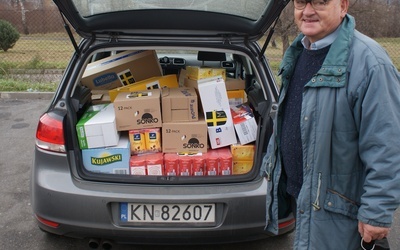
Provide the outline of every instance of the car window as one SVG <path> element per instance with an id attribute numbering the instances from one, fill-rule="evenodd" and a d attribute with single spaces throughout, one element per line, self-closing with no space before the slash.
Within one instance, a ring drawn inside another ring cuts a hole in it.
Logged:
<path id="1" fill-rule="evenodd" d="M 139 0 L 122 0 L 118 1 L 98 0 L 95 1 L 91 0 L 73 0 L 74 3 L 80 14 L 85 17 L 110 12 L 115 12 L 131 10 L 158 9 L 176 9 L 200 11 L 221 13 L 239 16 L 253 20 L 257 20 L 264 12 L 272 0 L 208 0 L 204 1 L 192 0 L 149 0 L 145 1 Z M 228 9 L 227 6 L 231 6 Z"/>

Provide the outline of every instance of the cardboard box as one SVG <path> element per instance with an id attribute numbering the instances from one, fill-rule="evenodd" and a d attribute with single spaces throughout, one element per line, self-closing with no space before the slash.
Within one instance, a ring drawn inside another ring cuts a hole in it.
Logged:
<path id="1" fill-rule="evenodd" d="M 226 80 L 224 80 L 225 83 L 225 87 L 227 91 L 232 90 L 236 90 L 245 89 L 245 81 L 241 79 L 226 78 Z M 180 76 L 180 82 L 183 81 L 183 86 L 190 87 L 198 88 L 198 80 L 191 79 L 184 75 L 186 77 Z"/>
<path id="2" fill-rule="evenodd" d="M 90 107 L 85 112 L 77 123 L 76 128 L 79 144 L 81 149 L 96 148 L 101 147 L 114 146 L 118 144 L 119 140 L 119 134 L 116 128 L 116 118 L 113 104 L 100 104 L 98 105 L 94 105 Z"/>
<path id="3" fill-rule="evenodd" d="M 211 148 L 213 149 L 228 146 L 237 142 L 230 109 L 229 103 L 225 86 L 225 83 L 222 78 L 209 78 L 207 79 L 199 80 L 198 89 L 202 105 L 202 107 L 208 128 L 208 135 L 210 140 Z"/>
<path id="4" fill-rule="evenodd" d="M 245 88 L 245 81 L 239 78 L 229 78 L 229 77 L 225 79 L 225 82 L 226 88 L 229 92 L 229 90 L 244 90 Z"/>
<path id="5" fill-rule="evenodd" d="M 81 81 L 82 85 L 86 86 L 91 89 L 103 89 L 107 90 L 131 84 L 141 80 L 156 76 L 162 76 L 162 70 L 155 51 L 151 50 L 146 51 L 141 50 L 139 51 L 127 51 L 113 55 L 109 57 L 88 64 L 82 77 Z"/>
<path id="6" fill-rule="evenodd" d="M 199 67 L 198 67 L 199 66 L 187 66 L 186 69 L 187 78 L 195 80 L 199 80 L 207 78 L 214 77 L 218 76 L 221 77 L 225 80 L 226 78 L 226 69 L 222 68 Z"/>
<path id="7" fill-rule="evenodd" d="M 162 116 L 163 122 L 180 121 L 198 121 L 198 97 L 196 92 L 194 88 L 190 87 L 181 87 L 179 88 L 167 88 L 163 89 L 162 94 Z"/>
<path id="8" fill-rule="evenodd" d="M 236 106 L 244 103 L 247 102 L 247 98 L 246 94 L 244 90 L 227 90 L 227 93 L 230 107 L 231 106 Z"/>
<path id="9" fill-rule="evenodd" d="M 234 144 L 236 145 L 231 145 L 231 150 L 233 162 L 233 173 L 234 175 L 241 174 L 245 174 L 252 170 L 253 165 L 253 161 L 255 152 L 255 146 L 254 144 L 250 144 L 244 145 Z"/>
<path id="10" fill-rule="evenodd" d="M 129 174 L 130 147 L 128 137 L 122 135 L 117 146 L 100 148 L 86 149 L 82 150 L 83 163 L 85 168 L 86 169 L 92 172 L 104 173 L 117 174 Z"/>
<path id="11" fill-rule="evenodd" d="M 207 152 L 207 126 L 204 117 L 199 117 L 199 121 L 187 122 L 173 122 L 163 123 L 162 130 L 162 151 L 165 153 L 203 153 Z"/>
<path id="12" fill-rule="evenodd" d="M 238 144 L 235 144 L 230 146 L 232 156 L 234 161 L 253 161 L 255 152 L 255 145 L 253 144 L 242 145 Z"/>
<path id="13" fill-rule="evenodd" d="M 153 77 L 140 81 L 136 82 L 133 84 L 126 86 L 113 89 L 108 91 L 110 98 L 111 101 L 113 102 L 117 95 L 121 92 L 128 92 L 141 91 L 155 89 L 162 89 L 167 87 L 170 88 L 175 88 L 179 87 L 179 86 L 176 75 L 172 74 L 173 75 L 169 75 Z"/>
<path id="14" fill-rule="evenodd" d="M 253 166 L 253 161 L 233 161 L 233 175 L 245 174 L 251 171 Z"/>
<path id="15" fill-rule="evenodd" d="M 127 131 L 137 129 L 162 127 L 162 122 L 160 102 L 160 94 L 161 94 L 159 89 L 155 89 L 151 90 L 143 91 L 124 93 L 126 92 L 119 93 L 114 101 L 114 106 L 116 119 L 117 129 L 119 131 Z"/>
<path id="16" fill-rule="evenodd" d="M 111 102 L 108 92 L 108 90 L 91 90 L 92 96 L 91 95 L 92 103 L 93 105 L 102 104 L 106 104 Z"/>
<path id="17" fill-rule="evenodd" d="M 244 104 L 243 104 L 235 106 L 231 106 L 231 109 L 232 117 L 236 133 L 239 139 L 240 144 L 245 144 L 250 143 L 255 141 L 257 136 L 257 124 L 251 109 L 248 105 Z"/>

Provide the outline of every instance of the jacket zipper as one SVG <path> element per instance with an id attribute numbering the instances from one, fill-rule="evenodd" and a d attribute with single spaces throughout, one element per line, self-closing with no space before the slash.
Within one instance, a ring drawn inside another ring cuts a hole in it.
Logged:
<path id="1" fill-rule="evenodd" d="M 322 177 L 322 173 L 320 172 L 318 175 L 318 183 L 316 199 L 315 200 L 313 204 L 312 202 L 312 204 L 314 211 L 317 211 L 321 209 L 319 199 L 321 188 Z"/>

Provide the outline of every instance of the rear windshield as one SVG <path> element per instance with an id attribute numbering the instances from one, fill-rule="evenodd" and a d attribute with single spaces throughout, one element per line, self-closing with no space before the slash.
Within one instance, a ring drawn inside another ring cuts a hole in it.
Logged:
<path id="1" fill-rule="evenodd" d="M 190 10 L 210 12 L 214 12 L 233 15 L 244 17 L 253 20 L 258 20 L 264 12 L 271 0 L 206 0 L 202 1 L 196 0 L 145 0 L 147 1 L 139 0 L 120 0 L 116 1 L 102 0 L 73 0 L 74 3 L 77 9 L 83 17 L 86 17 L 98 14 L 131 10 L 156 9 L 175 9 Z"/>

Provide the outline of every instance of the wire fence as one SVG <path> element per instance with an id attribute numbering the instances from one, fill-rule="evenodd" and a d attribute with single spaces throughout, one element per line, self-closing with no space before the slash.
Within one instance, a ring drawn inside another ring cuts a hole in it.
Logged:
<path id="1" fill-rule="evenodd" d="M 24 18 L 21 18 L 21 11 L 6 9 L 8 10 L 0 10 L 0 18 L 9 22 L 18 30 L 21 36 L 13 48 L 5 52 L 0 50 L 0 70 L 5 64 L 7 68 L 28 69 L 61 69 L 65 68 L 74 50 L 71 42 L 64 28 L 64 24 L 62 20 L 60 12 L 55 9 L 49 10 L 37 10 L 26 12 Z M 376 39 L 387 51 L 397 68 L 400 69 L 400 37 L 380 37 Z M 277 46 L 271 47 L 267 50 L 267 56 L 273 61 L 278 64 L 282 57 L 282 51 L 278 36 L 276 39 Z M 74 32 L 74 39 L 77 41 L 81 38 Z"/>

